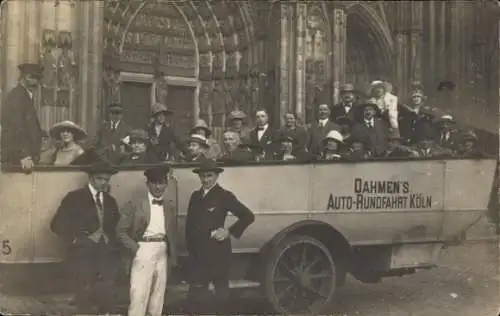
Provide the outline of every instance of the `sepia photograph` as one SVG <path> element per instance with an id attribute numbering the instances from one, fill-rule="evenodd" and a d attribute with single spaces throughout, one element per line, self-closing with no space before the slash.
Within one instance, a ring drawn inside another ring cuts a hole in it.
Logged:
<path id="1" fill-rule="evenodd" d="M 500 62 L 500 4 L 499 0 L 329 1 L 279 0 L 2 0 L 0 10 L 0 315 L 97 315 L 132 316 L 205 315 L 452 316 L 500 316 L 500 190 L 499 158 Z"/>

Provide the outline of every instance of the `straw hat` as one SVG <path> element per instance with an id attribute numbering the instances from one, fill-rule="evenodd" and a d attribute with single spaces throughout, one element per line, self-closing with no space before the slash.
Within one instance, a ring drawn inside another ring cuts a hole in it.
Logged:
<path id="1" fill-rule="evenodd" d="M 340 132 L 336 131 L 337 130 L 333 130 L 329 132 L 328 133 L 325 137 L 324 136 L 323 143 L 328 141 L 329 140 L 334 140 L 340 143 L 343 143 L 344 139 Z"/>
<path id="2" fill-rule="evenodd" d="M 71 121 L 67 120 L 65 121 L 59 122 L 53 125 L 49 133 L 50 136 L 55 139 L 60 139 L 60 135 L 62 131 L 66 130 L 70 130 L 71 132 L 74 136 L 74 140 L 77 141 L 85 139 L 87 136 L 87 134 L 84 129 L 77 124 Z"/>
<path id="3" fill-rule="evenodd" d="M 440 116 L 439 116 L 434 119 L 434 123 L 440 123 L 447 122 L 452 124 L 456 123 L 456 122 L 452 115 L 448 114 L 444 114 Z"/>
<path id="4" fill-rule="evenodd" d="M 207 123 L 203 119 L 199 119 L 191 130 L 190 133 L 190 134 L 194 133 L 197 129 L 201 129 L 204 130 L 208 138 L 212 134 L 211 130 L 208 127 Z"/>
<path id="5" fill-rule="evenodd" d="M 203 136 L 202 135 L 194 134 L 190 136 L 188 140 L 189 143 L 194 142 L 198 143 L 206 148 L 209 148 L 208 140 Z"/>

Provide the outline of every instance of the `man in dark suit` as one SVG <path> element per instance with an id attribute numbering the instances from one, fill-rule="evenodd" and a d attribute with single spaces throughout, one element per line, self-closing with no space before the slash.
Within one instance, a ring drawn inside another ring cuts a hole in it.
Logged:
<path id="1" fill-rule="evenodd" d="M 417 146 L 418 157 L 439 157 L 444 158 L 453 156 L 453 152 L 451 149 L 440 146 L 435 140 L 435 132 L 431 125 L 427 124 L 419 135 L 419 142 Z"/>
<path id="2" fill-rule="evenodd" d="M 175 206 L 163 197 L 168 185 L 169 166 L 160 166 L 148 169 L 144 172 L 147 189 L 142 192 L 139 198 L 130 201 L 123 206 L 122 216 L 117 228 L 117 236 L 130 255 L 132 260 L 130 280 L 130 303 L 127 315 L 136 316 L 161 316 L 164 303 L 164 297 L 167 283 L 168 267 L 174 265 L 177 257 L 176 226 L 176 217 Z"/>
<path id="3" fill-rule="evenodd" d="M 156 103 L 152 106 L 152 123 L 148 126 L 146 130 L 148 133 L 150 139 L 147 150 L 157 161 L 172 161 L 179 157 L 182 152 L 184 156 L 188 156 L 185 144 L 180 139 L 168 122 L 166 117 L 173 115 L 173 112 L 167 108 L 164 104 Z"/>
<path id="4" fill-rule="evenodd" d="M 268 123 L 269 119 L 268 112 L 264 109 L 257 109 L 255 113 L 256 119 L 256 128 L 251 131 L 249 136 L 251 144 L 253 148 L 259 148 L 263 151 L 259 152 L 256 152 L 256 156 L 261 160 L 273 160 L 274 155 L 278 148 L 277 141 L 278 143 L 278 132 Z"/>
<path id="5" fill-rule="evenodd" d="M 107 193 L 111 176 L 117 172 L 107 161 L 99 161 L 92 164 L 87 170 L 89 177 L 89 183 L 84 187 L 68 193 L 63 199 L 51 223 L 51 230 L 65 241 L 69 246 L 69 257 L 72 269 L 71 274 L 76 276 L 75 289 L 75 302 L 81 312 L 91 312 L 108 313 L 113 312 L 114 304 L 114 285 L 116 274 L 118 250 L 118 244 L 116 238 L 116 227 L 119 220 L 118 206 L 116 200 Z"/>
<path id="6" fill-rule="evenodd" d="M 444 114 L 434 118 L 435 132 L 435 142 L 441 146 L 450 149 L 455 150 L 458 145 L 459 140 L 460 136 L 460 133 L 455 127 L 456 122 L 452 116 L 448 114 Z"/>
<path id="7" fill-rule="evenodd" d="M 372 156 L 377 157 L 384 156 L 388 146 L 388 134 L 389 130 L 388 127 L 383 120 L 379 118 L 377 114 L 379 110 L 378 105 L 371 103 L 363 104 L 363 121 L 355 124 L 352 129 L 350 136 L 359 139 L 366 139 L 369 146 L 368 150 L 372 153 Z"/>
<path id="8" fill-rule="evenodd" d="M 224 171 L 212 160 L 207 159 L 202 162 L 199 167 L 192 171 L 200 176 L 201 188 L 192 193 L 189 203 L 186 221 L 186 243 L 189 254 L 190 270 L 190 284 L 188 296 L 188 308 L 195 312 L 208 312 L 207 310 L 199 311 L 200 308 L 207 307 L 204 303 L 208 303 L 210 299 L 209 284 L 213 283 L 215 290 L 215 300 L 217 304 L 216 311 L 221 312 L 229 297 L 229 275 L 232 251 L 230 237 L 240 238 L 245 230 L 255 220 L 252 212 L 236 198 L 234 194 L 224 189 L 217 184 L 218 175 Z M 229 211 L 239 219 L 229 228 L 223 227 Z"/>
<path id="9" fill-rule="evenodd" d="M 329 132 L 333 130 L 341 132 L 341 126 L 333 122 L 329 119 L 331 113 L 329 108 L 327 104 L 321 104 L 318 108 L 318 113 L 319 121 L 312 123 L 309 129 L 308 147 L 308 152 L 315 157 L 319 156 L 323 150 L 322 142 L 325 137 Z"/>
<path id="10" fill-rule="evenodd" d="M 400 134 L 403 143 L 409 145 L 415 144 L 418 142 L 419 136 L 422 132 L 426 124 L 430 124 L 433 118 L 432 110 L 428 107 L 424 105 L 425 96 L 421 90 L 416 90 L 412 92 L 411 104 L 408 105 L 404 104 L 399 105 L 398 113 L 398 118 Z"/>
<path id="11" fill-rule="evenodd" d="M 106 159 L 111 160 L 115 163 L 114 159 L 125 153 L 125 148 L 129 143 L 129 137 L 132 129 L 123 119 L 123 107 L 119 104 L 112 104 L 109 108 L 109 119 L 103 123 L 97 133 L 96 147 L 101 157 Z"/>
<path id="12" fill-rule="evenodd" d="M 36 110 L 34 106 L 33 93 L 37 86 L 40 78 L 42 77 L 42 69 L 39 65 L 33 64 L 22 64 L 18 66 L 21 73 L 18 85 L 14 89 L 10 91 L 2 108 L 2 119 L 1 123 L 2 129 L 2 163 L 17 165 L 21 165 L 24 170 L 29 172 L 39 160 L 40 156 L 42 139 L 42 132 Z"/>
<path id="13" fill-rule="evenodd" d="M 337 120 L 341 117 L 346 117 L 350 120 L 352 125 L 359 120 L 361 115 L 360 111 L 359 106 L 356 102 L 356 93 L 357 93 L 352 84 L 346 84 L 340 87 L 340 94 L 341 102 L 331 107 L 331 111 L 330 120 L 335 123 L 340 124 Z"/>

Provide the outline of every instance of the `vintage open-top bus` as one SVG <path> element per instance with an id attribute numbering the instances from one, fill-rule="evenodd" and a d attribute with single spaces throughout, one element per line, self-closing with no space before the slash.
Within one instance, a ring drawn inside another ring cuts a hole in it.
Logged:
<path id="1" fill-rule="evenodd" d="M 479 159 L 413 160 L 376 160 L 359 162 L 295 163 L 274 162 L 234 166 L 226 165 L 220 180 L 221 185 L 230 190 L 255 213 L 256 219 L 240 239 L 233 241 L 234 263 L 231 279 L 251 281 L 261 286 L 277 313 L 320 312 L 331 304 L 337 286 L 343 284 L 347 273 L 364 282 L 376 282 L 384 277 L 412 273 L 421 268 L 430 268 L 436 264 L 439 252 L 446 242 L 460 234 L 486 214 L 491 197 L 497 160 L 492 158 Z M 50 230 L 49 223 L 65 193 L 86 184 L 86 174 L 73 167 L 47 168 L 40 167 L 29 175 L 5 170 L 0 176 L 1 253 L 0 258 L 1 267 L 23 264 L 35 265 L 61 262 L 64 258 L 64 245 Z M 176 209 L 180 269 L 174 270 L 180 275 L 186 258 L 184 235 L 187 205 L 191 192 L 199 188 L 199 180 L 192 170 L 192 165 L 174 165 L 168 191 L 168 199 Z M 112 180 L 111 192 L 121 205 L 134 198 L 143 187 L 143 167 L 123 168 Z"/>

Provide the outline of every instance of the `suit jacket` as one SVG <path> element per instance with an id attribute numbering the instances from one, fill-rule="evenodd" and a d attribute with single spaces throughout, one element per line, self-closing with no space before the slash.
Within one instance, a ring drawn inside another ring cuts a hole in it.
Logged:
<path id="1" fill-rule="evenodd" d="M 250 140 L 250 144 L 255 147 L 264 152 L 264 159 L 268 160 L 272 160 L 275 153 L 277 149 L 277 144 L 279 136 L 277 131 L 273 129 L 274 128 L 269 124 L 267 129 L 264 133 L 259 142 L 258 137 L 258 129 L 256 128 L 251 131 L 249 136 Z"/>
<path id="2" fill-rule="evenodd" d="M 82 188 L 68 193 L 63 199 L 51 223 L 51 230 L 56 234 L 71 244 L 78 245 L 80 241 L 84 241 L 99 228 L 99 221 L 97 207 L 91 192 L 87 185 Z M 120 217 L 116 200 L 112 196 L 103 191 L 103 208 L 104 212 L 103 223 L 103 230 L 110 239 L 110 244 L 116 246 L 116 227 Z"/>
<path id="3" fill-rule="evenodd" d="M 309 136 L 307 131 L 304 127 L 298 126 L 294 129 L 289 129 L 285 127 L 283 127 L 280 131 L 280 136 L 290 137 L 294 139 L 295 141 L 294 148 L 293 153 L 302 152 L 306 149 L 308 142 L 308 138 Z"/>
<path id="4" fill-rule="evenodd" d="M 313 123 L 309 129 L 308 147 L 307 145 L 308 150 L 312 155 L 316 156 L 320 155 L 323 150 L 322 141 L 329 131 L 335 130 L 341 133 L 341 128 L 338 124 L 334 123 L 329 120 L 324 127 L 320 127 L 318 122 Z"/>
<path id="5" fill-rule="evenodd" d="M 239 219 L 229 228 L 230 234 L 236 238 L 240 238 L 245 230 L 254 220 L 254 214 L 236 198 L 234 194 L 224 189 L 218 185 L 215 185 L 204 198 L 202 189 L 194 191 L 190 197 L 186 221 L 186 244 L 190 255 L 201 256 L 203 261 L 217 260 L 228 261 L 231 254 L 231 243 L 229 238 L 222 242 L 215 241 L 211 236 L 212 231 L 223 227 L 227 216 L 229 212 Z"/>
<path id="6" fill-rule="evenodd" d="M 117 237 L 122 245 L 133 254 L 138 250 L 138 241 L 142 238 L 151 219 L 151 212 L 149 202 L 148 193 L 146 190 L 139 199 L 129 201 L 122 207 L 121 217 L 116 229 Z M 175 206 L 168 200 L 165 197 L 163 206 L 166 237 L 168 246 L 167 247 L 169 258 L 169 264 L 176 265 L 177 259 L 177 243 L 176 239 L 177 219 Z"/>
<path id="7" fill-rule="evenodd" d="M 1 124 L 2 128 L 2 162 L 20 165 L 20 160 L 26 157 L 31 156 L 37 163 L 40 156 L 42 137 L 42 133 L 36 109 L 33 104 L 33 101 L 28 92 L 23 86 L 17 85 L 14 89 L 9 92 L 2 108 Z"/>
<path id="8" fill-rule="evenodd" d="M 171 126 L 164 125 L 158 137 L 156 134 L 155 126 L 151 124 L 145 129 L 149 135 L 150 141 L 147 147 L 147 152 L 160 161 L 171 160 L 178 155 L 179 151 L 183 153 L 187 156 L 186 146 L 180 139 Z M 157 144 L 152 143 L 152 139 L 156 139 L 159 140 Z"/>
<path id="9" fill-rule="evenodd" d="M 404 105 L 399 107 L 399 116 L 398 116 L 400 136 L 401 136 L 406 144 L 414 144 L 418 142 L 419 136 L 423 133 L 427 126 L 425 126 L 431 124 L 431 118 L 430 116 L 424 107 L 421 107 L 418 113 L 411 109 L 407 106 Z"/>
<path id="10" fill-rule="evenodd" d="M 121 140 L 130 134 L 132 129 L 125 121 L 121 120 L 116 130 L 113 131 L 111 128 L 111 122 L 109 121 L 104 122 L 100 129 L 98 130 L 97 135 L 96 148 L 98 148 L 100 154 L 102 154 L 108 159 L 116 158 L 116 154 L 121 152 Z M 114 149 L 112 148 L 114 145 Z"/>
<path id="11" fill-rule="evenodd" d="M 372 154 L 373 156 L 378 157 L 384 156 L 388 146 L 388 127 L 382 119 L 376 118 L 374 120 L 374 127 L 370 128 L 366 126 L 364 122 L 362 123 L 356 123 L 353 127 L 351 133 L 351 137 L 358 139 L 363 139 L 367 141 L 369 145 L 368 149 Z"/>
<path id="12" fill-rule="evenodd" d="M 337 123 L 337 119 L 340 117 L 345 116 L 349 118 L 352 124 L 353 124 L 361 119 L 361 115 L 362 115 L 361 109 L 358 104 L 354 103 L 353 104 L 350 111 L 347 113 L 346 111 L 343 103 L 339 103 L 330 108 L 330 112 L 331 110 L 330 120 L 333 122 Z"/>
<path id="13" fill-rule="evenodd" d="M 449 132 L 448 139 L 445 139 L 444 135 L 445 131 L 441 129 L 437 129 L 436 132 L 435 138 L 435 142 L 441 146 L 446 148 L 455 149 L 458 144 L 459 140 L 459 131 L 454 129 L 447 131 Z"/>

